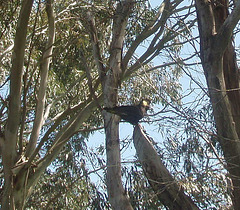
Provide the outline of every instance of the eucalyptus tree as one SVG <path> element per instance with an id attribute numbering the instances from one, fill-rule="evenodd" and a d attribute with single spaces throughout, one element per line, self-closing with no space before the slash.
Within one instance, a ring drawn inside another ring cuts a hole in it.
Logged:
<path id="1" fill-rule="evenodd" d="M 239 165 L 237 161 L 237 142 L 229 154 L 227 139 L 237 140 L 237 106 L 238 80 L 236 71 L 227 71 L 227 66 L 235 66 L 233 46 L 228 46 L 224 59 L 231 59 L 225 64 L 224 77 L 227 82 L 224 87 L 223 76 L 220 82 L 220 86 L 214 87 L 215 76 L 223 75 L 214 73 L 208 59 L 221 60 L 228 42 L 222 42 L 223 38 L 229 41 L 231 33 L 239 19 L 239 2 L 231 8 L 224 2 L 216 1 L 196 2 L 197 10 L 194 10 L 194 4 L 187 1 L 177 1 L 164 0 L 154 9 L 148 1 L 73 1 L 43 1 L 24 0 L 20 1 L 1 2 L 0 6 L 5 15 L 1 17 L 1 67 L 1 134 L 0 139 L 3 173 L 1 195 L 3 209 L 22 209 L 28 199 L 27 206 L 36 205 L 47 208 L 57 201 L 58 207 L 62 208 L 70 202 L 73 209 L 81 199 L 81 208 L 88 206 L 99 208 L 108 208 L 125 209 L 159 207 L 163 204 L 169 208 L 174 208 L 164 195 L 156 197 L 160 193 L 156 188 L 150 189 L 147 180 L 151 183 L 155 181 L 163 187 L 168 187 L 156 177 L 144 177 L 137 162 L 129 171 L 121 165 L 121 155 L 119 135 L 119 119 L 102 110 L 103 106 L 111 107 L 118 104 L 134 103 L 143 98 L 150 98 L 152 102 L 164 107 L 159 113 L 154 114 L 156 121 L 166 140 L 164 149 L 155 145 L 171 172 L 162 173 L 171 175 L 173 193 L 181 189 L 181 196 L 194 206 L 208 208 L 215 202 L 214 207 L 221 207 L 220 199 L 225 195 L 227 201 L 231 192 L 223 193 L 228 188 L 222 186 L 223 180 L 218 179 L 212 187 L 211 177 L 218 178 L 221 174 L 220 167 L 216 167 L 209 156 L 209 150 L 216 158 L 218 163 L 225 166 L 220 156 L 223 151 L 230 175 L 233 180 L 233 203 L 237 208 L 238 182 L 237 168 L 231 168 L 233 164 Z M 195 64 L 185 65 L 187 61 L 199 53 L 196 46 L 199 40 L 191 35 L 191 30 L 198 18 L 201 46 L 201 57 L 207 81 L 218 133 L 216 135 L 210 106 L 206 103 L 208 94 L 205 90 L 189 71 Z M 182 105 L 179 80 L 183 72 L 202 90 L 203 97 L 194 103 Z M 105 148 L 106 154 L 106 163 L 94 154 L 90 154 L 85 146 L 89 133 L 104 127 L 106 136 Z M 109 204 L 106 200 L 105 194 L 99 191 L 90 181 L 88 175 L 97 171 L 88 172 L 85 160 L 98 161 L 100 170 L 105 168 L 106 182 Z M 181 46 L 191 43 L 196 52 L 188 57 L 180 58 Z M 37 198 L 42 192 L 47 194 L 44 203 Z M 128 187 L 124 187 L 122 176 L 127 179 Z M 214 144 L 218 139 L 221 145 L 217 150 Z M 201 105 L 200 109 L 194 111 L 193 104 Z M 224 109 L 219 116 L 218 108 L 219 104 Z M 228 19 L 226 7 L 232 9 Z M 211 20 L 210 25 L 201 23 L 207 23 L 206 16 Z M 213 45 L 218 49 L 211 52 Z M 186 172 L 181 171 L 182 164 Z M 220 51 L 214 58 L 216 50 Z M 59 187 L 62 191 L 53 190 Z M 180 128 L 184 134 L 180 135 Z M 216 168 L 220 172 L 215 174 Z"/>
<path id="2" fill-rule="evenodd" d="M 1 9 L 7 13 L 1 20 L 3 30 L 1 36 L 1 45 L 4 50 L 1 55 L 1 63 L 3 70 L 1 79 L 2 83 L 1 132 L 1 146 L 3 171 L 2 200 L 1 207 L 4 209 L 23 208 L 34 187 L 42 175 L 72 137 L 84 138 L 84 133 L 93 130 L 102 123 L 100 114 L 103 101 L 105 106 L 111 106 L 125 98 L 125 93 L 118 94 L 118 89 L 124 86 L 123 91 L 129 84 L 134 85 L 127 98 L 134 96 L 132 101 L 137 101 L 139 96 L 147 95 L 157 101 L 157 94 L 154 95 L 152 87 L 139 88 L 139 81 L 136 76 L 149 78 L 145 73 L 154 57 L 165 47 L 164 43 L 170 42 L 179 34 L 164 27 L 168 19 L 181 1 L 172 2 L 164 1 L 158 10 L 151 10 L 148 2 L 103 2 L 98 1 L 90 2 L 67 1 L 63 2 L 55 1 L 54 6 L 50 0 L 44 2 L 28 0 L 1 3 Z M 106 143 L 107 153 L 107 177 L 109 200 L 113 206 L 126 206 L 132 208 L 121 184 L 121 165 L 118 135 L 118 120 L 103 112 L 107 139 Z M 151 36 L 155 36 L 150 45 L 139 59 L 134 59 L 134 54 L 139 45 Z M 155 94 L 160 86 L 157 82 L 160 78 L 156 70 L 148 73 L 155 78 Z M 185 28 L 176 24 L 172 27 L 183 31 Z M 137 97 L 134 90 L 139 93 Z M 135 79 L 135 83 L 130 82 Z"/>
<path id="3" fill-rule="evenodd" d="M 233 41 L 235 36 L 239 35 L 240 5 L 240 1 L 195 1 L 200 43 L 200 56 L 206 80 L 208 92 L 212 109 L 213 111 L 214 123 L 211 128 L 211 133 L 206 133 L 202 135 L 197 128 L 194 129 L 196 133 L 210 145 L 219 162 L 227 172 L 226 185 L 226 196 L 231 197 L 232 202 L 226 201 L 229 203 L 223 208 L 228 208 L 239 209 L 239 148 L 239 130 L 238 126 L 239 116 L 239 71 L 236 54 Z M 157 168 L 161 162 L 159 161 L 154 164 L 144 156 L 144 152 L 137 150 L 141 155 L 145 157 L 142 161 L 145 165 L 144 169 L 147 176 L 153 181 L 157 182 L 161 179 L 160 184 L 164 185 L 164 175 L 167 176 L 163 167 L 161 171 L 163 174 L 155 174 L 152 168 Z M 169 198 L 165 198 L 165 202 L 171 200 L 170 195 L 174 192 L 165 185 L 165 191 Z M 213 144 L 213 139 L 219 143 L 219 147 L 218 152 Z M 168 205 L 170 209 L 181 209 L 181 206 L 173 208 L 174 202 Z M 192 129 L 194 124 L 191 118 L 188 119 Z M 210 142 L 205 136 L 212 136 Z M 222 157 L 219 157 L 219 151 L 221 151 Z M 210 168 L 207 167 L 205 169 L 207 173 Z M 191 171 L 191 166 L 186 170 Z M 178 196 L 175 197 L 177 203 Z M 196 207 L 192 207 L 188 209 L 194 209 Z M 190 163 L 187 159 L 186 164 Z M 188 210 L 187 206 L 183 208 Z"/>
<path id="4" fill-rule="evenodd" d="M 226 168 L 229 172 L 229 176 L 232 181 L 232 191 L 231 195 L 234 209 L 240 209 L 240 203 L 239 199 L 240 193 L 240 169 L 239 171 L 240 163 L 239 154 L 240 150 L 239 143 L 239 94 L 239 69 L 237 65 L 235 49 L 232 41 L 234 38 L 234 30 L 240 19 L 240 1 L 196 1 L 196 6 L 198 18 L 198 25 L 200 37 L 201 57 L 202 64 L 206 78 L 207 83 L 217 130 L 217 138 L 221 146 L 224 156 L 226 164 Z"/>

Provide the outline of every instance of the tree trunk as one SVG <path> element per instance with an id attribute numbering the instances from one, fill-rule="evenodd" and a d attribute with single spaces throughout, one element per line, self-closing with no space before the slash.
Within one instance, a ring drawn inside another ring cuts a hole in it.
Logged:
<path id="1" fill-rule="evenodd" d="M 23 1 L 18 23 L 18 27 L 16 31 L 16 36 L 14 46 L 14 50 L 11 74 L 10 100 L 9 113 L 7 123 L 7 127 L 5 131 L 5 140 L 3 144 L 3 162 L 5 179 L 4 180 L 4 191 L 2 199 L 2 209 L 23 209 L 27 197 L 28 197 L 30 190 L 33 186 L 29 184 L 29 177 L 34 174 L 31 164 L 27 164 L 27 162 L 21 153 L 21 157 L 16 157 L 17 149 L 22 152 L 21 144 L 17 147 L 18 130 L 20 115 L 20 107 L 21 101 L 20 97 L 21 93 L 22 81 L 23 63 L 26 39 L 28 23 L 33 2 L 32 0 L 27 1 Z M 29 142 L 26 156 L 29 157 L 32 152 L 33 154 L 43 122 L 44 109 L 45 105 L 45 93 L 47 85 L 47 77 L 53 46 L 55 34 L 55 30 L 54 19 L 51 0 L 46 0 L 46 9 L 48 17 L 49 27 L 48 43 L 43 56 L 43 61 L 41 67 L 41 83 L 38 98 L 37 111 L 32 133 L 32 137 Z"/>
<path id="2" fill-rule="evenodd" d="M 233 30 L 240 18 L 240 0 L 231 14 L 228 14 L 228 1 L 224 0 L 214 1 L 203 0 L 205 1 L 196 0 L 196 5 L 199 31 L 200 35 L 200 47 L 201 59 L 206 78 L 216 124 L 218 139 L 222 149 L 233 184 L 233 189 L 232 198 L 234 209 L 240 209 L 240 146 L 239 133 L 240 135 L 239 122 L 240 118 L 239 114 L 240 108 L 239 75 L 239 71 L 237 67 L 236 59 L 233 46 L 231 42 Z"/>
<path id="3" fill-rule="evenodd" d="M 2 209 L 6 210 L 15 208 L 15 206 L 21 209 L 24 203 L 20 194 L 16 193 L 13 193 L 15 185 L 14 181 L 15 178 L 12 172 L 12 168 L 17 160 L 17 151 L 16 151 L 18 136 L 18 131 L 20 120 L 20 113 L 22 81 L 24 59 L 27 30 L 28 23 L 31 11 L 33 0 L 24 0 L 22 3 L 22 7 L 20 13 L 17 26 L 13 52 L 12 59 L 12 66 L 10 74 L 10 97 L 7 123 L 4 135 L 4 141 L 1 146 L 2 146 L 2 152 L 4 175 L 4 187 L 2 199 Z"/>
<path id="4" fill-rule="evenodd" d="M 125 29 L 130 12 L 133 5 L 133 0 L 129 0 L 127 1 L 121 2 L 117 5 L 116 12 L 113 22 L 113 32 L 111 45 L 110 50 L 109 67 L 105 71 L 107 72 L 100 72 L 100 76 L 103 80 L 102 82 L 104 98 L 104 105 L 107 107 L 112 107 L 117 105 L 118 93 L 118 89 L 120 82 L 122 72 L 121 71 L 122 54 L 123 42 L 125 34 Z M 132 207 L 123 187 L 121 177 L 121 160 L 120 153 L 119 130 L 119 119 L 118 117 L 105 112 L 104 113 L 104 119 L 106 139 L 107 170 L 106 179 L 107 177 L 107 185 L 109 200 L 113 209 L 120 209 L 125 210 L 132 209 Z"/>
<path id="5" fill-rule="evenodd" d="M 149 139 L 143 131 L 141 127 L 137 125 L 134 130 L 133 139 L 138 158 L 141 164 L 145 174 L 150 184 L 157 195 L 159 199 L 166 208 L 174 210 L 193 210 L 198 208 L 191 199 L 191 198 L 185 195 L 183 188 L 179 186 L 162 162 L 160 158 Z"/>

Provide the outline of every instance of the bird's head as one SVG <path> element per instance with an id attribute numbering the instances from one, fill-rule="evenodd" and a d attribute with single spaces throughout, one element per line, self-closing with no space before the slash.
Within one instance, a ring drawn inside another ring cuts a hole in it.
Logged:
<path id="1" fill-rule="evenodd" d="M 148 99 L 143 99 L 140 103 L 139 105 L 144 108 L 145 108 L 146 111 L 150 109 L 150 105 L 151 101 Z"/>

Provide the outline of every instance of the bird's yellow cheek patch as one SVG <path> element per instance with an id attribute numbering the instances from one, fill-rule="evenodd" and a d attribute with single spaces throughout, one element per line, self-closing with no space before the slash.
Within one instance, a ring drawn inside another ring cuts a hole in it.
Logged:
<path id="1" fill-rule="evenodd" d="M 143 101 L 143 106 L 148 106 L 148 102 L 147 101 Z"/>

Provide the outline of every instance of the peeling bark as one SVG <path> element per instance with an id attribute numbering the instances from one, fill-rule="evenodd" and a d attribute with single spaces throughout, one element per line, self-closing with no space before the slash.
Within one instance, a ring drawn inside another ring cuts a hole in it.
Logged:
<path id="1" fill-rule="evenodd" d="M 237 67 L 234 48 L 231 42 L 233 30 L 240 18 L 240 1 L 238 1 L 235 8 L 229 16 L 228 11 L 228 0 L 210 1 L 200 1 L 196 0 L 196 5 L 198 21 L 198 25 L 200 36 L 200 48 L 202 65 L 204 70 L 214 114 L 219 142 L 223 151 L 229 173 L 230 173 L 233 184 L 233 194 L 232 198 L 234 209 L 240 209 L 240 151 L 239 108 L 240 104 L 239 75 L 239 71 Z"/>

